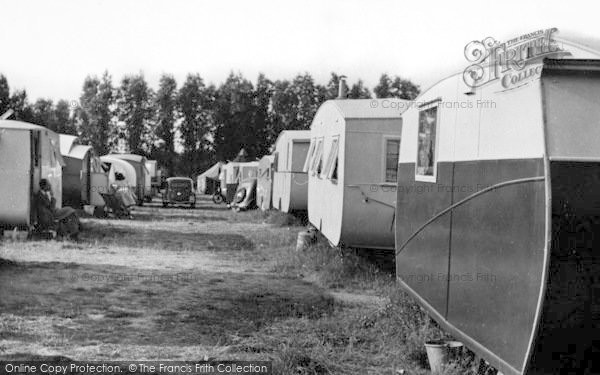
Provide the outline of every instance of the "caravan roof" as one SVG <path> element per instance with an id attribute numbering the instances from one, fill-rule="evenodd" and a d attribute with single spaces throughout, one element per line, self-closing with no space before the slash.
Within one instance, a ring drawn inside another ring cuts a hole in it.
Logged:
<path id="1" fill-rule="evenodd" d="M 354 99 L 350 100 L 342 99 L 330 100 L 323 104 L 319 110 L 325 106 L 334 106 L 338 110 L 342 117 L 347 119 L 388 118 L 396 117 L 400 116 L 402 112 L 409 108 L 409 101 L 396 98 L 383 98 L 381 99 Z"/>
<path id="2" fill-rule="evenodd" d="M 60 151 L 60 142 L 58 134 L 47 128 L 43 126 L 28 123 L 20 121 L 12 120 L 0 120 L 0 128 L 13 129 L 33 130 L 37 130 L 42 131 L 47 133 L 50 139 L 50 143 L 53 150 L 56 158 L 60 165 L 64 166 L 65 164 Z"/>

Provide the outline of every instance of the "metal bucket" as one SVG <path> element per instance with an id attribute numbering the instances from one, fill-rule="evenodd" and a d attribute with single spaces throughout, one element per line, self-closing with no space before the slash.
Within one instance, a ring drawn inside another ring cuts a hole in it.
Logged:
<path id="1" fill-rule="evenodd" d="M 462 352 L 463 344 L 457 341 L 443 340 L 426 341 L 425 345 L 428 359 L 431 371 L 434 374 L 438 374 L 442 373 L 444 367 L 449 361 L 458 359 Z"/>

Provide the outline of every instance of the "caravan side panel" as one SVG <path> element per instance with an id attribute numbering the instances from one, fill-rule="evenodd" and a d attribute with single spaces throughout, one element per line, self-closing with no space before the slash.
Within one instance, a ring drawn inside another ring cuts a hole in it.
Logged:
<path id="1" fill-rule="evenodd" d="M 31 132 L 27 131 L 8 129 L 0 129 L 0 179 L 1 183 L 0 188 L 0 225 L 4 224 L 15 225 L 29 225 L 31 207 L 32 203 L 30 198 L 32 190 L 31 183 L 31 162 L 32 158 L 31 153 Z"/>
<path id="2" fill-rule="evenodd" d="M 394 232 L 396 189 L 396 181 L 386 181 L 386 141 L 391 140 L 399 141 L 402 126 L 400 117 L 393 119 L 348 119 L 345 143 L 345 153 L 344 204 L 342 228 L 342 240 L 347 246 L 381 249 L 394 249 Z"/>

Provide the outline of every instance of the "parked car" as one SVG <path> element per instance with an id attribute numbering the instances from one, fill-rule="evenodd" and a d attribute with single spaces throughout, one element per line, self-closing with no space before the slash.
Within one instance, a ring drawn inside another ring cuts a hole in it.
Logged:
<path id="1" fill-rule="evenodd" d="M 169 204 L 176 205 L 189 204 L 191 208 L 194 208 L 196 203 L 196 197 L 192 178 L 182 177 L 172 177 L 166 179 L 166 185 L 162 197 L 163 207 L 167 207 Z"/>
<path id="2" fill-rule="evenodd" d="M 251 209 L 256 207 L 256 192 L 257 182 L 256 178 L 243 181 L 238 187 L 232 203 L 232 208 L 237 211 Z"/>

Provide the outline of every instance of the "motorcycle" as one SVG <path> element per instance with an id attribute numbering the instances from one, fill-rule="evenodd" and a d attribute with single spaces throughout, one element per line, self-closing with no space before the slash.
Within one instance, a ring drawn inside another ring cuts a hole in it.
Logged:
<path id="1" fill-rule="evenodd" d="M 212 201 L 216 204 L 220 204 L 224 202 L 225 201 L 225 197 L 222 194 L 220 187 L 218 188 L 217 188 L 215 192 L 212 196 Z"/>

